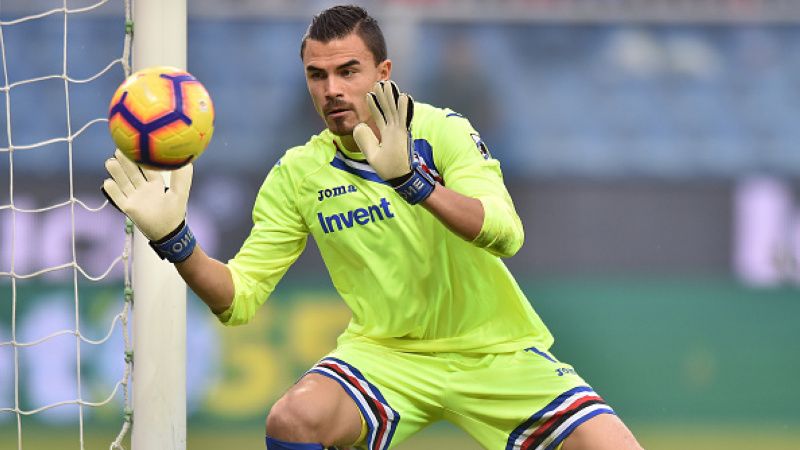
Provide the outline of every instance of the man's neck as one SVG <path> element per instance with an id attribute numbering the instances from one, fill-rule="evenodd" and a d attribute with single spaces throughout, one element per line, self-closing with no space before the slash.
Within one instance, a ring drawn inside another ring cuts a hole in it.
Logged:
<path id="1" fill-rule="evenodd" d="M 342 136 L 339 136 L 340 142 L 343 147 L 348 151 L 354 153 L 360 153 L 360 150 L 354 139 L 352 135 L 346 135 Z"/>

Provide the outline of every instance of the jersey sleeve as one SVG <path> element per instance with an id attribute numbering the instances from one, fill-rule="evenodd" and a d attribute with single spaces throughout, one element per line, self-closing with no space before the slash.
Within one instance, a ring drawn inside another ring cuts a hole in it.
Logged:
<path id="1" fill-rule="evenodd" d="M 302 252 L 305 247 L 309 231 L 296 206 L 295 186 L 289 169 L 279 161 L 270 172 L 261 187 L 253 208 L 253 226 L 248 237 L 234 258 L 228 261 L 227 265 L 232 275 L 235 293 L 231 306 L 217 317 L 225 325 L 238 325 L 246 323 L 251 320 L 257 310 L 274 290 L 278 282 Z"/>
<path id="2" fill-rule="evenodd" d="M 449 113 L 442 121 L 435 136 L 437 141 L 434 145 L 434 160 L 447 187 L 459 193 L 480 200 L 484 209 L 484 221 L 478 236 L 473 240 L 473 244 L 488 251 L 496 256 L 507 257 L 514 255 L 524 243 L 524 231 L 519 217 L 504 183 L 499 161 L 493 158 L 477 132 L 465 117 Z"/>

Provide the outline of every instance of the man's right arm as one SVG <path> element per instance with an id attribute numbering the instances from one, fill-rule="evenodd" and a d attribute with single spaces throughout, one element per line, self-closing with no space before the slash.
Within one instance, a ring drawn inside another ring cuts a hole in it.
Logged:
<path id="1" fill-rule="evenodd" d="M 113 205 L 128 216 L 150 241 L 152 247 L 164 258 L 174 263 L 179 273 L 192 290 L 217 314 L 226 311 L 234 301 L 234 283 L 230 271 L 224 264 L 210 257 L 199 247 L 185 222 L 186 207 L 193 173 L 191 164 L 172 173 L 170 189 L 165 189 L 162 174 L 156 171 L 141 169 L 117 150 L 114 157 L 107 160 L 105 166 L 112 178 L 104 180 L 102 191 Z M 184 250 L 173 250 L 177 246 Z"/>
<path id="2" fill-rule="evenodd" d="M 234 296 L 234 285 L 231 273 L 225 264 L 207 255 L 198 244 L 193 253 L 185 260 L 174 265 L 186 283 L 210 309 L 214 313 L 218 315 L 229 309 L 232 304 Z"/>
<path id="3" fill-rule="evenodd" d="M 117 151 L 114 157 L 106 161 L 106 167 L 111 177 L 103 181 L 103 191 L 111 203 L 130 218 L 150 241 L 150 245 L 163 258 L 175 264 L 177 270 L 189 287 L 202 299 L 225 325 L 238 325 L 248 322 L 274 289 L 277 283 L 300 254 L 305 246 L 309 230 L 294 203 L 295 189 L 288 171 L 278 163 L 273 167 L 259 191 L 253 210 L 254 225 L 247 239 L 234 258 L 226 264 L 210 257 L 196 244 L 196 239 L 185 223 L 186 209 L 192 177 L 192 166 L 188 165 L 172 173 L 170 189 L 166 189 L 161 173 L 140 168 Z"/>

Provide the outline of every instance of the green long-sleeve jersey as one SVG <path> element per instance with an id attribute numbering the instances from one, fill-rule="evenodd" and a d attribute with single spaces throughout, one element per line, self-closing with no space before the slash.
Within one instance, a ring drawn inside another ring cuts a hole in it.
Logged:
<path id="1" fill-rule="evenodd" d="M 260 190 L 253 211 L 254 226 L 239 252 L 227 263 L 234 279 L 235 297 L 230 308 L 218 316 L 222 322 L 231 325 L 246 323 L 266 300 L 282 276 L 303 251 L 309 234 L 313 235 L 337 291 L 352 311 L 352 320 L 338 341 L 366 340 L 406 351 L 431 352 L 504 352 L 532 346 L 550 348 L 552 337 L 499 257 L 514 255 L 524 240 L 523 227 L 504 184 L 498 160 L 493 159 L 477 133 L 463 115 L 417 102 L 411 129 L 414 146 L 424 169 L 445 187 L 481 201 L 486 215 L 479 235 L 471 243 L 454 234 L 422 206 L 407 204 L 369 165 L 362 154 L 345 149 L 339 138 L 327 130 L 311 138 L 305 145 L 288 150 L 269 173 Z"/>

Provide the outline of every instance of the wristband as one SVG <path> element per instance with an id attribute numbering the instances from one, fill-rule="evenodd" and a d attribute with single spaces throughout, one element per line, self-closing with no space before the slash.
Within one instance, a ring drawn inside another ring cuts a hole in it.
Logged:
<path id="1" fill-rule="evenodd" d="M 184 261 L 192 254 L 196 244 L 196 238 L 184 220 L 174 231 L 165 237 L 158 241 L 150 241 L 149 244 L 156 252 L 161 259 L 165 259 L 172 263 L 176 263 Z"/>
<path id="2" fill-rule="evenodd" d="M 417 161 L 413 161 L 411 173 L 402 178 L 397 184 L 392 183 L 395 190 L 404 200 L 413 205 L 420 203 L 430 196 L 434 189 L 435 181 L 430 174 L 424 171 Z"/>

